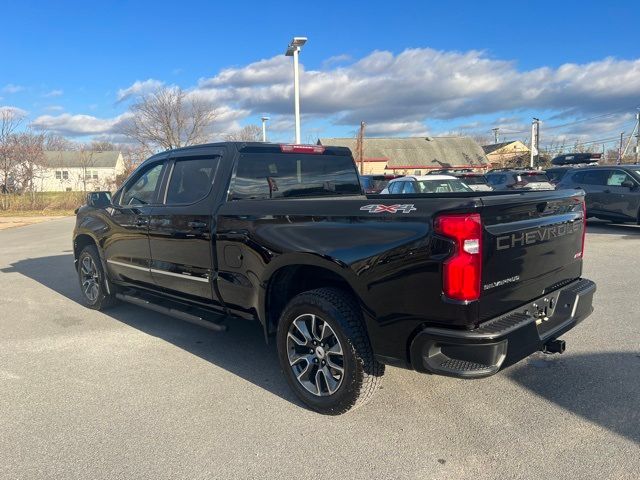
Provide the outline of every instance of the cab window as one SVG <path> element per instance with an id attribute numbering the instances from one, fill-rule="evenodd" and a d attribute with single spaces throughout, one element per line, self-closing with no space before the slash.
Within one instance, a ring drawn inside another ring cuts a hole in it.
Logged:
<path id="1" fill-rule="evenodd" d="M 632 181 L 632 179 L 626 172 L 620 171 L 612 171 L 609 176 L 607 180 L 607 186 L 621 186 L 623 182 L 628 181 Z"/>
<path id="2" fill-rule="evenodd" d="M 170 205 L 173 204 L 188 204 L 197 202 L 207 196 L 211 188 L 217 168 L 219 164 L 219 157 L 210 158 L 180 159 L 176 160 L 171 172 L 165 203 Z"/>
<path id="3" fill-rule="evenodd" d="M 127 186 L 120 198 L 119 204 L 126 206 L 137 206 L 155 203 L 156 197 L 156 191 L 159 185 L 165 163 L 161 162 L 151 166 L 144 171 Z"/>
<path id="4" fill-rule="evenodd" d="M 415 186 L 415 182 L 411 181 L 406 181 L 408 182 L 404 182 L 404 186 L 402 192 L 404 194 L 412 194 L 417 193 Z"/>

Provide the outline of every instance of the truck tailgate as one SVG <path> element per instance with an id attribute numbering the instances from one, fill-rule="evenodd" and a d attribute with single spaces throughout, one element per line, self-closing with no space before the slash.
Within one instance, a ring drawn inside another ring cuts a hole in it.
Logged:
<path id="1" fill-rule="evenodd" d="M 582 254 L 584 223 L 584 192 L 576 190 L 559 190 L 561 191 L 531 192 L 506 196 L 482 197 L 482 219 L 484 227 L 483 246 L 483 261 L 479 313 L 480 321 L 499 315 L 556 289 L 567 283 L 580 277 L 582 268 Z"/>

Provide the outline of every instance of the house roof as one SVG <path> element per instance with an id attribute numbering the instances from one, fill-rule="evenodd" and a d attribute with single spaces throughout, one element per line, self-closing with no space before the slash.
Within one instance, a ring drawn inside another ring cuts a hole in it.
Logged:
<path id="1" fill-rule="evenodd" d="M 527 152 L 530 150 L 522 142 L 518 141 L 510 141 L 508 142 L 504 142 L 482 146 L 484 153 L 488 155 L 511 145 L 514 147 L 514 151 L 519 152 Z M 506 151 L 502 153 L 507 153 Z"/>
<path id="2" fill-rule="evenodd" d="M 115 168 L 121 153 L 120 151 L 53 151 L 44 151 L 46 165 L 51 168 L 69 167 L 70 168 L 92 167 L 99 168 Z"/>
<path id="3" fill-rule="evenodd" d="M 364 160 L 388 158 L 387 168 L 445 168 L 467 166 L 474 166 L 481 167 L 487 165 L 487 160 L 481 147 L 472 139 L 468 137 L 411 137 L 407 138 L 365 138 L 363 148 Z M 321 138 L 317 141 L 322 145 L 341 146 L 349 147 L 355 155 L 357 139 L 353 138 Z"/>

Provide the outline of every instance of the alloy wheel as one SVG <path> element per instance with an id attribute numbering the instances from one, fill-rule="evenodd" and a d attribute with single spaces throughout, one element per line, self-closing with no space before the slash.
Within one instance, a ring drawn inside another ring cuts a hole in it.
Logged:
<path id="1" fill-rule="evenodd" d="M 98 297 L 100 288 L 99 283 L 99 276 L 97 267 L 92 257 L 87 255 L 82 258 L 80 268 L 80 275 L 82 290 L 87 299 L 92 303 L 96 301 Z"/>
<path id="2" fill-rule="evenodd" d="M 334 394 L 342 383 L 344 376 L 344 359 L 342 347 L 336 333 L 327 322 L 313 314 L 304 314 L 297 317 L 290 325 L 287 336 L 287 350 L 289 363 L 292 370 L 299 383 L 311 394 L 322 397 Z"/>

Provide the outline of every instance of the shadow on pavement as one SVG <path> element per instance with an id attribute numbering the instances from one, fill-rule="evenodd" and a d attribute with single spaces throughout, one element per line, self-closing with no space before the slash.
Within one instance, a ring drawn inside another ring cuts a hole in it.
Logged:
<path id="1" fill-rule="evenodd" d="M 541 354 L 536 354 L 528 361 L 518 364 L 503 372 L 512 380 L 539 396 L 587 420 L 640 444 L 640 411 L 638 407 L 640 400 L 640 352 L 604 352 L 588 354 L 554 356 L 547 359 Z"/>
<path id="2" fill-rule="evenodd" d="M 623 235 L 622 239 L 632 239 L 636 240 L 640 239 L 640 225 L 636 225 L 635 223 L 614 223 L 598 220 L 588 220 L 587 225 L 587 233 L 591 235 Z"/>
<path id="3" fill-rule="evenodd" d="M 121 303 L 101 313 L 150 335 L 163 339 L 256 385 L 298 406 L 302 406 L 289 388 L 281 372 L 274 344 L 266 345 L 262 330 L 258 323 L 235 318 L 224 323 L 230 328 L 227 332 L 216 332 L 129 304 Z M 76 302 L 81 303 L 80 292 L 71 254 L 61 255 L 21 260 L 8 267 L 0 269 L 1 273 L 19 273 L 28 277 Z"/>

